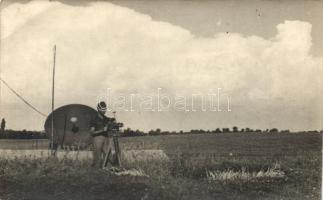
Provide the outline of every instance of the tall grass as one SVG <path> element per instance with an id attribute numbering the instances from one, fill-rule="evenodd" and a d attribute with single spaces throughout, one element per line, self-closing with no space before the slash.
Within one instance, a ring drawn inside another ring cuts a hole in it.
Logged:
<path id="1" fill-rule="evenodd" d="M 220 170 L 212 171 L 206 171 L 207 180 L 211 182 L 214 181 L 230 181 L 241 180 L 248 181 L 253 179 L 264 178 L 283 178 L 285 177 L 285 173 L 281 170 L 278 163 L 274 163 L 276 164 L 272 167 L 265 170 L 255 171 L 253 172 L 247 171 L 245 167 L 242 167 L 242 169 L 238 171 L 231 170 L 219 171 Z"/>
<path id="2" fill-rule="evenodd" d="M 153 160 L 166 161 L 170 158 L 165 154 L 163 150 L 155 149 L 146 149 L 144 150 L 126 150 L 122 151 L 122 159 L 129 162 L 142 161 L 151 161 Z M 48 150 L 18 150 L 0 149 L 0 158 L 9 160 L 12 159 L 34 159 L 47 158 L 51 156 L 51 152 Z M 64 150 L 60 150 L 56 152 L 56 156 L 59 160 L 63 159 L 82 160 L 87 160 L 92 159 L 92 151 L 79 151 L 81 150 L 74 151 Z"/>

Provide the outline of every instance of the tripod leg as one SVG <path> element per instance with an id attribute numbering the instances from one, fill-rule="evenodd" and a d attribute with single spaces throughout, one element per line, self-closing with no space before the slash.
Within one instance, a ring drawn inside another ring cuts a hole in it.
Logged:
<path id="1" fill-rule="evenodd" d="M 117 136 L 113 136 L 114 145 L 115 149 L 116 157 L 116 163 L 118 167 L 121 167 L 121 160 L 120 149 L 119 145 L 118 138 Z"/>
<path id="2" fill-rule="evenodd" d="M 111 154 L 111 149 L 109 149 L 109 152 L 105 154 L 105 158 L 103 164 L 103 168 L 107 166 L 108 162 L 110 161 L 111 164 L 110 156 Z"/>

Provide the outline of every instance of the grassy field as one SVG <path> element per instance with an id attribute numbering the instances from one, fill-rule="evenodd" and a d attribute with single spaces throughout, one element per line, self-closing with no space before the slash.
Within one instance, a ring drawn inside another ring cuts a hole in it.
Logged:
<path id="1" fill-rule="evenodd" d="M 322 134 L 290 134 L 228 133 L 230 134 L 155 136 L 121 138 L 120 142 L 122 150 L 145 149 L 162 149 L 170 159 L 166 160 L 134 160 L 130 162 L 124 159 L 123 164 L 124 169 L 136 169 L 143 173 L 147 176 L 120 176 L 105 170 L 94 169 L 90 167 L 90 160 L 81 160 L 59 159 L 48 157 L 33 159 L 0 159 L 0 199 L 138 199 L 142 200 L 149 199 L 261 199 L 321 199 Z M 0 148 L 9 148 L 9 142 L 0 142 Z M 42 145 L 38 144 L 37 148 L 45 148 L 46 141 L 42 141 Z M 20 148 L 20 145 L 15 145 L 15 148 Z M 24 148 L 29 148 L 25 144 Z"/>

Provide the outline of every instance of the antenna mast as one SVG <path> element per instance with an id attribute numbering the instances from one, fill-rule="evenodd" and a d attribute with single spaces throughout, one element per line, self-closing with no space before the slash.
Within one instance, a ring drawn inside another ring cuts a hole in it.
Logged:
<path id="1" fill-rule="evenodd" d="M 54 108 L 54 98 L 55 92 L 54 88 L 55 90 L 54 84 L 55 86 L 55 72 L 56 56 L 56 45 L 54 45 L 53 52 L 53 66 L 52 83 L 52 105 L 51 109 L 52 113 L 51 124 L 51 155 L 55 154 L 54 153 L 54 123 L 54 112 L 53 114 Z"/>

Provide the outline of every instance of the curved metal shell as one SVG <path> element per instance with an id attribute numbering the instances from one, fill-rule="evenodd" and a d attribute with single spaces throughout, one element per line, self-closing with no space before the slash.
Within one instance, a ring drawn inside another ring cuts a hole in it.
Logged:
<path id="1" fill-rule="evenodd" d="M 47 118 L 44 126 L 47 137 L 51 140 L 52 136 L 51 137 L 52 123 L 52 118 L 54 115 L 54 144 L 63 146 L 68 145 L 74 145 L 79 146 L 88 145 L 91 139 L 90 132 L 90 122 L 97 114 L 96 110 L 88 106 L 80 104 L 70 104 L 58 108 L 53 111 Z"/>

